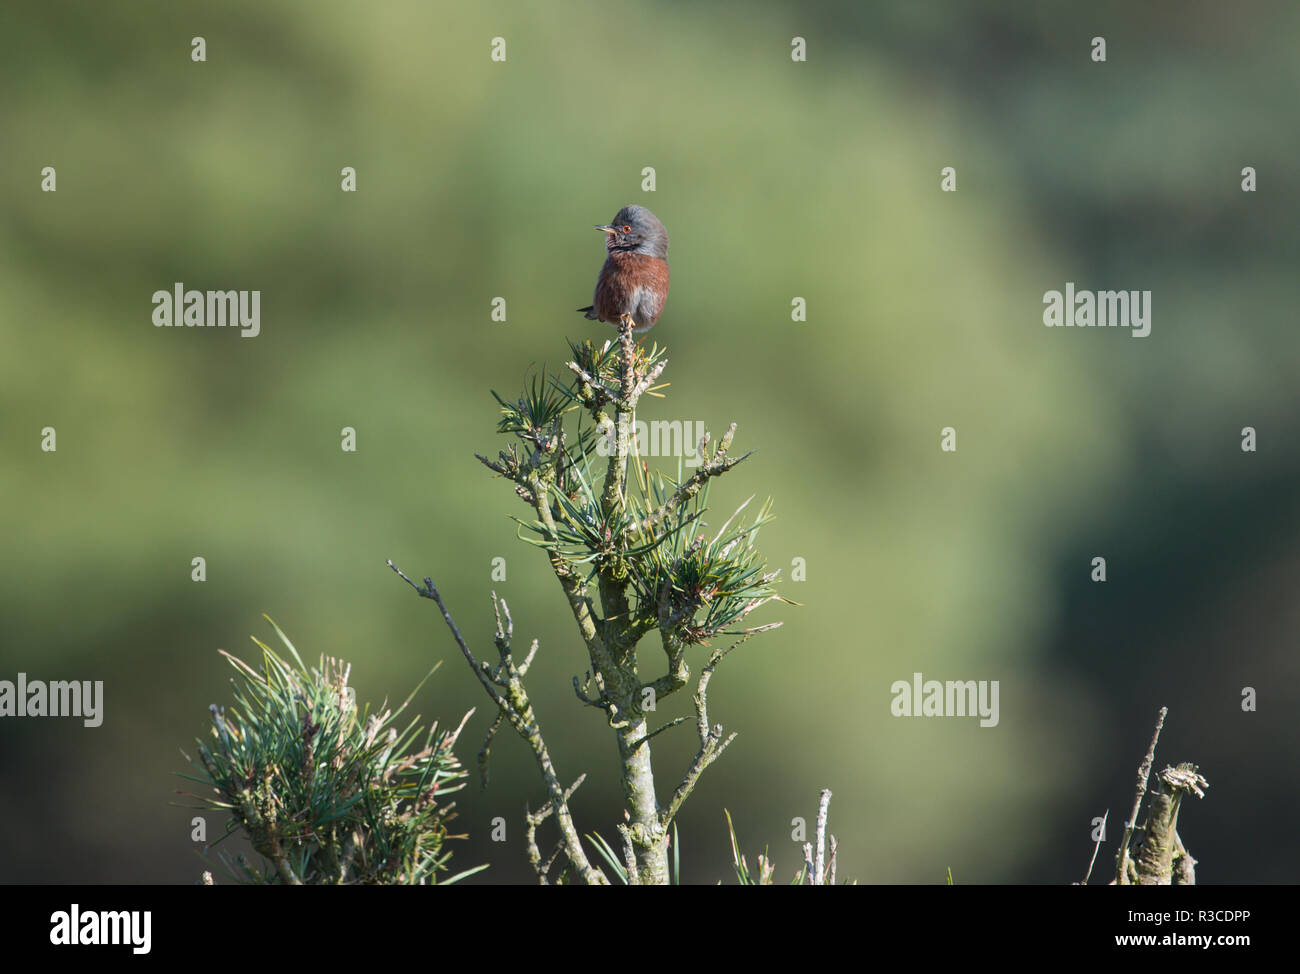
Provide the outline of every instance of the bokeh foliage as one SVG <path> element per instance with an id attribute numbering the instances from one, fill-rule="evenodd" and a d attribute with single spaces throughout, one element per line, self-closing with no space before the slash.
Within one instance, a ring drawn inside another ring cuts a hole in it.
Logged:
<path id="1" fill-rule="evenodd" d="M 1119 804 L 1153 707 L 1194 715 L 1165 742 L 1170 759 L 1195 758 L 1217 786 L 1195 845 L 1208 881 L 1277 878 L 1284 858 L 1241 849 L 1300 794 L 1271 774 L 1296 703 L 1291 626 L 1298 531 L 1295 286 L 1297 10 L 1293 4 L 850 3 L 473 5 L 241 2 L 201 9 L 155 2 L 9 4 L 0 16 L 0 470 L 2 671 L 106 681 L 107 720 L 95 731 L 51 721 L 6 723 L 0 736 L 0 880 L 189 881 L 194 869 L 186 821 L 164 803 L 175 751 L 224 680 L 218 646 L 239 646 L 267 610 L 301 643 L 357 662 L 362 697 L 395 696 L 452 649 L 393 589 L 384 557 L 430 566 L 451 604 L 484 608 L 493 583 L 545 646 L 533 683 L 539 709 L 572 714 L 569 677 L 581 665 L 543 563 L 521 543 L 472 456 L 493 445 L 486 397 L 570 338 L 608 334 L 580 317 L 604 253 L 591 229 L 627 202 L 648 202 L 672 233 L 673 292 L 656 330 L 675 351 L 669 413 L 762 443 L 746 474 L 782 503 L 763 540 L 773 565 L 806 559 L 809 577 L 787 592 L 806 606 L 715 688 L 714 706 L 744 731 L 680 820 L 687 882 L 714 880 L 731 869 L 720 809 L 735 811 L 746 849 L 777 841 L 819 787 L 835 788 L 842 853 L 861 881 L 924 881 L 949 867 L 971 881 L 1074 879 L 1087 854 L 1086 821 Z M 1067 282 L 1155 291 L 1151 338 L 1043 329 L 1040 295 Z M 890 717 L 888 684 L 913 672 L 1003 681 L 999 728 Z M 263 335 L 153 329 L 148 296 L 173 284 L 263 290 Z M 461 797 L 465 862 L 493 861 L 492 879 L 525 878 L 521 856 L 486 842 L 486 823 L 535 797 L 526 753 L 501 747 L 490 792 Z M 586 713 L 550 731 L 568 776 L 614 764 Z M 472 678 L 447 672 L 421 710 L 457 714 L 478 701 Z M 1235 702 L 1241 685 L 1270 686 L 1272 705 L 1246 721 Z M 607 822 L 619 796 L 590 791 L 577 812 Z M 1084 566 L 1098 550 L 1111 556 L 1112 583 L 1091 587 Z M 1244 457 L 1235 446 L 1243 424 L 1261 429 L 1261 453 Z M 1089 64 L 1087 38 L 1107 34 L 1110 62 Z M 959 193 L 938 193 L 940 166 L 958 167 Z M 938 430 L 958 427 L 959 454 L 940 455 Z M 1241 194 L 1238 171 L 1256 165 L 1262 191 Z M 358 167 L 359 193 L 338 192 L 341 166 Z M 809 63 L 788 60 L 793 34 L 809 38 Z M 58 167 L 58 193 L 37 191 L 44 165 Z M 358 429 L 359 453 L 339 451 L 340 427 Z M 45 425 L 59 429 L 56 455 L 36 449 Z M 194 34 L 208 39 L 208 63 L 188 60 Z M 793 296 L 808 298 L 809 322 L 789 321 Z M 506 65 L 486 56 L 495 35 L 509 41 Z M 207 558 L 208 582 L 189 581 L 193 556 Z M 509 299 L 507 323 L 488 318 L 496 295 Z M 508 582 L 490 581 L 492 558 L 507 558 Z M 642 195 L 640 170 L 652 164 L 659 188 Z M 721 488 L 715 510 L 741 503 Z"/>

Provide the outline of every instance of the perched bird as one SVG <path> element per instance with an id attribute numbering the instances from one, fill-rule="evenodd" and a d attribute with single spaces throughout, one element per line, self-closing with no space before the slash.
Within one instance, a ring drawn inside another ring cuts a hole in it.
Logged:
<path id="1" fill-rule="evenodd" d="M 653 326 L 663 311 L 669 289 L 668 236 L 666 229 L 652 212 L 638 204 L 622 207 L 611 224 L 594 227 L 606 234 L 607 258 L 597 281 L 592 305 L 578 310 L 591 320 L 600 320 L 618 328 L 624 317 L 630 318 L 635 332 L 645 332 Z"/>

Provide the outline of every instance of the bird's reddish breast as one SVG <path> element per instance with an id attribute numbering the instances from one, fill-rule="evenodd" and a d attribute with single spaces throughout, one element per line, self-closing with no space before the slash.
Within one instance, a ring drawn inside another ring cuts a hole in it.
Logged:
<path id="1" fill-rule="evenodd" d="M 662 308 L 669 282 L 669 269 L 666 260 L 644 254 L 617 252 L 609 255 L 599 281 L 594 300 L 595 308 L 601 320 L 617 324 L 621 314 L 633 312 L 643 293 L 648 290 L 660 296 L 654 318 Z"/>

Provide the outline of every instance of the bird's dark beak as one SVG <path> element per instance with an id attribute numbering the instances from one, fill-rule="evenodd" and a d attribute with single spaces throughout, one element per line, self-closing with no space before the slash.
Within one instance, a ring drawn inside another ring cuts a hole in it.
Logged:
<path id="1" fill-rule="evenodd" d="M 613 234 L 617 232 L 617 228 L 607 225 L 602 225 L 600 226 L 596 226 L 593 228 L 602 231 L 608 234 Z"/>

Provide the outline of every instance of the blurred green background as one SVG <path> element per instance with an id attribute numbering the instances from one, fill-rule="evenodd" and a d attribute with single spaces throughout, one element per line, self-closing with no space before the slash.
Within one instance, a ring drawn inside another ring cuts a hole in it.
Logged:
<path id="1" fill-rule="evenodd" d="M 1203 882 L 1294 882 L 1300 470 L 1297 331 L 1299 10 L 1294 3 L 841 3 L 808 9 L 774 3 L 450 3 L 8 4 L 0 15 L 0 525 L 0 677 L 104 679 L 107 717 L 97 730 L 74 721 L 9 720 L 0 725 L 0 882 L 193 882 L 201 869 L 171 775 L 230 689 L 218 646 L 250 657 L 269 612 L 305 654 L 348 658 L 361 700 L 401 699 L 437 658 L 447 662 L 418 698 L 418 712 L 452 723 L 477 706 L 458 751 L 469 766 L 488 722 L 487 701 L 436 617 L 383 564 L 434 577 L 474 648 L 489 650 L 491 588 L 510 600 L 518 633 L 542 640 L 531 688 L 562 778 L 590 773 L 574 804 L 580 827 L 611 835 L 619 816 L 614 745 L 568 685 L 584 661 L 543 556 L 514 538 L 519 501 L 472 458 L 502 448 L 490 388 L 511 396 L 529 369 L 563 366 L 566 339 L 613 334 L 571 310 L 587 302 L 604 252 L 592 229 L 629 201 L 649 205 L 671 231 L 672 295 L 652 338 L 669 348 L 668 397 L 642 417 L 740 424 L 737 445 L 759 452 L 714 490 L 718 509 L 771 494 L 779 518 L 760 539 L 774 567 L 806 558 L 807 581 L 784 587 L 803 607 L 766 607 L 753 621 L 787 620 L 728 659 L 713 682 L 713 716 L 741 734 L 680 817 L 684 882 L 730 877 L 724 806 L 750 855 L 769 844 L 784 879 L 801 858 L 789 824 L 830 787 L 841 876 L 890 883 L 1077 881 L 1090 857 L 1089 821 L 1111 809 L 1110 862 L 1158 706 L 1172 708 L 1158 759 L 1197 761 L 1212 785 L 1181 826 Z M 521 812 L 544 797 L 528 752 L 503 734 L 488 791 L 461 793 L 456 867 L 492 863 L 474 882 L 527 881 Z M 1042 294 L 1065 285 L 1153 290 L 1152 336 L 1043 328 Z M 917 671 L 938 679 L 1000 680 L 1001 724 L 892 718 L 889 685 Z M 150 295 L 179 281 L 193 288 L 262 290 L 262 334 L 152 327 Z M 655 764 L 667 794 L 694 748 L 687 726 L 659 738 Z M 1108 557 L 1109 582 L 1088 581 L 1092 556 Z M 939 452 L 939 429 L 957 427 L 958 454 Z M 1242 687 L 1260 688 L 1259 713 L 1241 713 Z M 339 192 L 341 167 L 357 167 L 359 192 Z M 41 167 L 57 167 L 58 192 L 39 192 Z M 1244 425 L 1259 429 L 1259 453 L 1239 450 Z M 341 427 L 358 429 L 358 453 L 340 452 Z M 42 427 L 57 427 L 58 453 L 39 451 Z M 1088 59 L 1092 36 L 1107 37 L 1107 63 Z M 952 165 L 960 191 L 940 193 L 940 168 Z M 493 817 L 507 819 L 509 842 L 487 840 Z M 1240 192 L 1245 165 L 1258 168 L 1259 192 Z M 808 322 L 790 321 L 792 297 L 808 299 Z M 789 59 L 794 35 L 808 39 L 807 63 Z M 207 39 L 207 63 L 189 60 L 194 35 Z M 207 558 L 208 582 L 189 580 L 194 556 Z M 508 322 L 489 319 L 494 296 L 508 299 Z M 507 39 L 507 62 L 489 60 L 492 37 Z M 656 167 L 657 191 L 641 192 L 642 167 Z"/>

